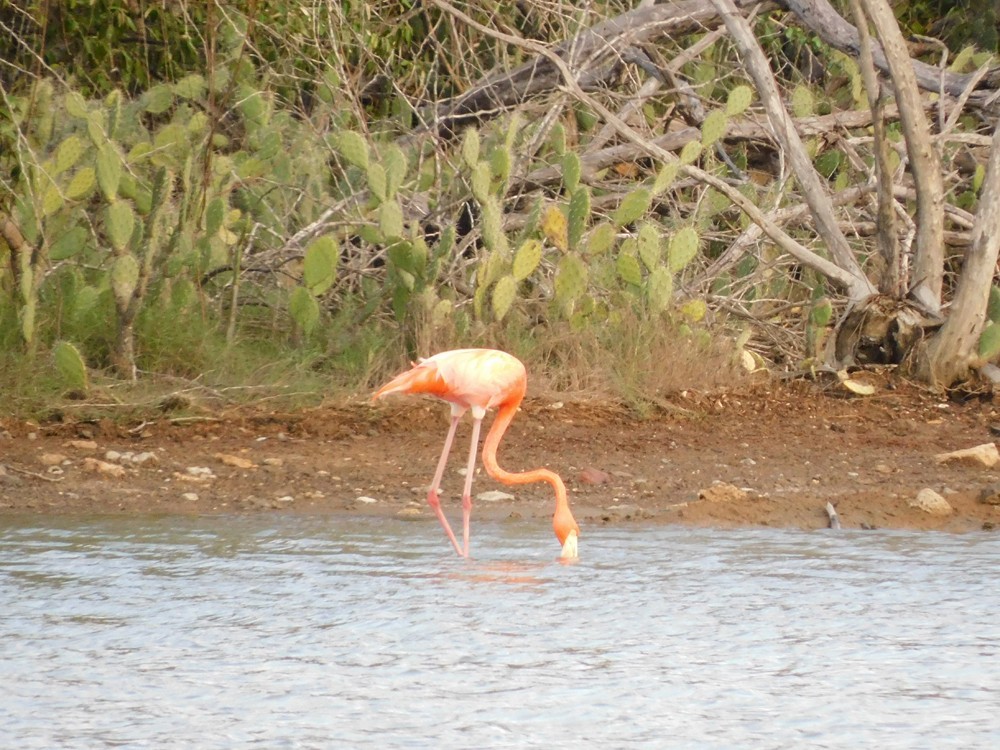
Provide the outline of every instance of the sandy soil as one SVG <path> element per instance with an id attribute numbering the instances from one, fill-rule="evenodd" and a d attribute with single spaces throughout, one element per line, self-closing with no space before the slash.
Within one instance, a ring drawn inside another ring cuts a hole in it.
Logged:
<path id="1" fill-rule="evenodd" d="M 714 395 L 682 393 L 643 419 L 616 404 L 528 399 L 500 449 L 501 464 L 514 471 L 545 465 L 565 477 L 584 538 L 588 527 L 613 523 L 674 523 L 724 527 L 757 525 L 811 529 L 828 527 L 827 502 L 834 504 L 843 528 L 908 528 L 959 532 L 1000 526 L 1000 507 L 980 500 L 981 491 L 1000 481 L 1000 467 L 936 462 L 936 454 L 994 442 L 1000 418 L 992 398 L 950 400 L 907 384 L 885 381 L 873 397 L 859 397 L 802 383 Z M 362 402 L 290 414 L 245 411 L 241 413 L 132 423 L 35 424 L 9 420 L 0 423 L 0 513 L 249 513 L 270 511 L 401 516 L 436 523 L 423 499 L 447 425 L 447 407 L 429 400 L 399 398 L 374 407 Z M 541 538 L 548 539 L 552 500 L 546 484 L 515 488 L 513 500 L 476 500 L 473 512 L 473 537 L 476 519 L 538 518 Z M 443 487 L 443 506 L 457 520 L 469 424 L 462 425 Z M 954 511 L 935 516 L 909 505 L 924 487 L 942 494 Z M 473 494 L 505 489 L 479 470 Z"/>

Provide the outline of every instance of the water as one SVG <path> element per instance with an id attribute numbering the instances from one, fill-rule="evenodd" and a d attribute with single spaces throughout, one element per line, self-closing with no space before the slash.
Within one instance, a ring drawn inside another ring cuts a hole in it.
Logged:
<path id="1" fill-rule="evenodd" d="M 544 523 L 474 524 L 475 561 L 453 557 L 437 524 L 371 519 L 264 515 L 192 518 L 0 518 L 0 748 L 438 748 L 577 747 L 638 748 L 992 748 L 1000 746 L 1000 590 L 996 585 L 1000 543 L 998 536 L 865 532 L 712 531 L 677 528 L 586 528 L 580 563 L 561 564 Z"/>

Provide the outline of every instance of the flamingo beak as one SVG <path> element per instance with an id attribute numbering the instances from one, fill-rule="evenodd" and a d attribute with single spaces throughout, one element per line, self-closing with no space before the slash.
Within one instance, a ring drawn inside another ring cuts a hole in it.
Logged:
<path id="1" fill-rule="evenodd" d="M 563 544 L 560 559 L 578 559 L 578 534 L 574 531 L 570 531 Z"/>

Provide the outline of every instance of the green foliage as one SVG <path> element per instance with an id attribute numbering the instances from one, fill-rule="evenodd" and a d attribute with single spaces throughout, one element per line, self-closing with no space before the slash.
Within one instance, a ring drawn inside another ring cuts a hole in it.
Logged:
<path id="1" fill-rule="evenodd" d="M 669 267 L 672 272 L 677 273 L 687 266 L 694 258 L 698 252 L 699 238 L 697 231 L 692 227 L 685 227 L 677 232 L 670 240 L 668 251 Z"/>
<path id="2" fill-rule="evenodd" d="M 573 303 L 577 301 L 586 291 L 588 282 L 588 267 L 579 255 L 574 253 L 565 255 L 560 261 L 555 275 L 555 301 L 563 310 L 570 310 Z"/>
<path id="3" fill-rule="evenodd" d="M 71 343 L 64 341 L 60 341 L 55 346 L 52 353 L 55 366 L 63 380 L 69 387 L 84 390 L 88 389 L 88 378 L 86 365 L 78 349 Z"/>
<path id="4" fill-rule="evenodd" d="M 589 188 L 585 186 L 573 190 L 568 209 L 567 232 L 567 245 L 569 249 L 578 249 L 581 239 L 588 225 L 591 212 L 591 200 Z"/>
<path id="5" fill-rule="evenodd" d="M 335 238 L 329 235 L 325 235 L 314 240 L 306 249 L 303 266 L 303 281 L 310 294 L 317 296 L 322 295 L 332 286 L 336 279 L 337 264 L 339 257 L 339 250 Z"/>
<path id="6" fill-rule="evenodd" d="M 16 271 L 0 272 L 0 339 L 26 352 L 53 350 L 64 340 L 96 374 L 114 366 L 123 376 L 136 368 L 200 377 L 241 352 L 258 351 L 328 367 L 345 362 L 362 378 L 379 366 L 385 351 L 423 354 L 442 345 L 494 341 L 510 332 L 613 331 L 624 318 L 693 325 L 702 319 L 673 300 L 677 276 L 698 253 L 698 231 L 713 238 L 722 220 L 683 205 L 689 200 L 711 203 L 678 179 L 678 162 L 667 163 L 647 178 L 648 163 L 637 161 L 638 171 L 590 169 L 582 182 L 588 132 L 600 119 L 581 106 L 556 118 L 528 119 L 518 112 L 461 126 L 433 143 L 414 129 L 428 101 L 467 89 L 491 54 L 506 65 L 508 53 L 431 9 L 390 0 L 384 4 L 345 3 L 320 6 L 310 22 L 261 4 L 251 20 L 234 4 L 190 6 L 188 20 L 151 5 L 142 16 L 122 0 L 72 1 L 52 11 L 65 26 L 59 31 L 38 27 L 39 38 L 58 39 L 63 49 L 35 48 L 60 76 L 8 85 L 0 109 L 0 164 L 11 197 L 0 205 L 24 234 L 29 252 L 14 255 Z M 723 78 L 714 62 L 698 74 L 711 104 L 701 143 L 687 146 L 680 158 L 690 164 L 723 135 L 729 118 L 744 112 L 752 97 L 747 86 L 707 88 Z M 131 28 L 131 44 L 114 50 L 85 49 L 66 32 L 101 29 L 100 18 L 108 30 L 100 45 Z M 564 32 L 563 19 L 528 5 L 522 11 L 538 39 Z M 676 215 L 696 226 L 693 248 L 677 246 Z M 556 165 L 556 178 L 540 190 L 524 177 Z M 464 54 L 442 63 L 440 40 L 450 49 L 457 38 Z M 459 68 L 474 73 L 463 84 L 452 76 Z"/>
<path id="7" fill-rule="evenodd" d="M 808 117 L 815 114 L 815 108 L 814 99 L 811 89 L 803 85 L 797 85 L 793 91 L 790 100 L 792 114 L 798 118 Z"/>
<path id="8" fill-rule="evenodd" d="M 649 278 L 647 292 L 651 308 L 657 312 L 661 312 L 667 309 L 671 301 L 673 292 L 673 278 L 668 269 L 660 266 L 652 270 Z"/>
<path id="9" fill-rule="evenodd" d="M 990 289 L 988 298 L 987 317 L 992 323 L 1000 323 L 1000 287 L 994 284 Z"/>
<path id="10" fill-rule="evenodd" d="M 288 302 L 289 314 L 298 327 L 307 335 L 312 332 L 319 320 L 320 314 L 319 306 L 316 300 L 305 287 L 298 287 L 293 290 Z"/>
<path id="11" fill-rule="evenodd" d="M 991 360 L 1000 354 L 1000 324 L 990 321 L 984 328 L 980 336 L 978 350 L 979 356 L 985 360 Z"/>
<path id="12" fill-rule="evenodd" d="M 627 225 L 632 223 L 644 215 L 650 208 L 652 197 L 651 192 L 645 188 L 637 188 L 626 195 L 621 202 L 613 215 L 613 221 L 619 227 Z"/>
<path id="13" fill-rule="evenodd" d="M 703 122 L 701 128 L 702 135 L 701 140 L 702 146 L 707 148 L 723 138 L 728 124 L 728 118 L 725 111 L 721 109 L 713 109 L 708 113 Z"/>
<path id="14" fill-rule="evenodd" d="M 507 275 L 500 278 L 494 286 L 492 300 L 494 313 L 496 320 L 502 321 L 514 302 L 517 294 L 517 281 L 513 275 Z"/>
<path id="15" fill-rule="evenodd" d="M 581 162 L 579 157 L 574 151 L 568 151 L 562 155 L 563 186 L 567 194 L 573 194 L 578 188 L 581 176 L 582 168 Z"/>
<path id="16" fill-rule="evenodd" d="M 361 134 L 346 129 L 334 136 L 333 141 L 335 147 L 347 162 L 363 170 L 367 170 L 369 161 L 369 150 L 368 143 Z"/>
<path id="17" fill-rule="evenodd" d="M 689 141 L 682 149 L 679 158 L 680 163 L 684 165 L 693 164 L 700 156 L 703 149 L 701 141 Z"/>
<path id="18" fill-rule="evenodd" d="M 469 128 L 465 132 L 462 142 L 461 152 L 462 158 L 466 165 L 470 170 L 475 168 L 479 162 L 480 145 L 479 132 L 474 128 Z"/>
<path id="19" fill-rule="evenodd" d="M 746 85 L 740 85 L 733 88 L 728 94 L 725 110 L 725 114 L 730 117 L 738 116 L 744 112 L 751 104 L 753 95 L 752 89 Z"/>
<path id="20" fill-rule="evenodd" d="M 522 281 L 530 277 L 538 267 L 542 258 L 543 246 L 541 242 L 535 239 L 529 239 L 522 244 L 515 255 L 512 266 L 512 272 L 513 278 L 517 281 Z"/>

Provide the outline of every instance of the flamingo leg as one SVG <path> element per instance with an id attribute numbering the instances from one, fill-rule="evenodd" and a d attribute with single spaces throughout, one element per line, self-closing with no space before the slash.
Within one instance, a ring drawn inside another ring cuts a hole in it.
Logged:
<path id="1" fill-rule="evenodd" d="M 447 462 L 461 414 L 453 414 L 450 426 L 436 470 L 435 474 L 428 491 L 427 502 L 434 511 L 439 521 L 459 556 L 466 556 L 459 544 L 441 508 L 439 495 L 440 485 Z"/>
<path id="2" fill-rule="evenodd" d="M 465 481 L 462 498 L 463 518 L 463 532 L 464 554 L 467 558 L 469 554 L 470 521 L 472 504 L 471 491 L 474 475 L 482 417 L 474 418 Z"/>

